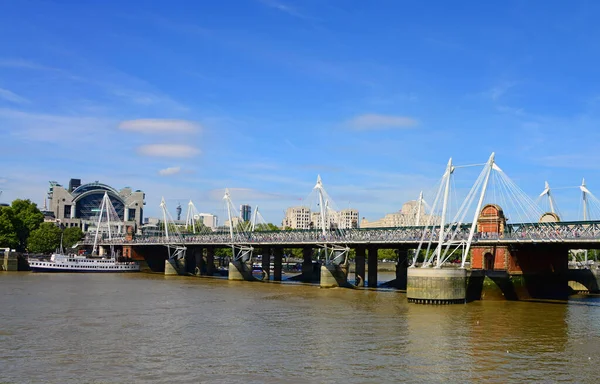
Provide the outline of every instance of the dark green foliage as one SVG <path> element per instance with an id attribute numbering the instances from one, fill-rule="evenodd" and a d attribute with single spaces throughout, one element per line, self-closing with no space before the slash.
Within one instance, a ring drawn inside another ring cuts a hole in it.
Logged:
<path id="1" fill-rule="evenodd" d="M 19 244 L 19 240 L 16 229 L 14 225 L 15 220 L 13 211 L 11 207 L 0 207 L 0 248 L 8 247 L 12 249 L 17 248 Z"/>
<path id="2" fill-rule="evenodd" d="M 260 223 L 262 224 L 256 224 L 255 229 L 255 231 L 278 231 L 281 229 L 275 225 L 271 223 L 265 223 L 267 224 Z"/>
<path id="3" fill-rule="evenodd" d="M 232 254 L 232 249 L 229 247 L 225 247 L 227 248 L 215 248 L 214 256 L 215 258 L 228 257 L 232 257 L 233 253 Z"/>
<path id="4" fill-rule="evenodd" d="M 28 242 L 28 248 L 31 253 L 50 253 L 59 248 L 61 236 L 61 230 L 53 223 L 42 223 L 39 228 L 31 232 Z"/>
<path id="5" fill-rule="evenodd" d="M 66 228 L 63 232 L 63 244 L 64 248 L 69 248 L 76 244 L 77 243 L 82 239 L 84 235 L 82 230 L 78 227 L 68 227 L 70 228 Z"/>
<path id="6" fill-rule="evenodd" d="M 27 200 L 18 199 L 13 201 L 10 208 L 13 210 L 13 223 L 14 229 L 18 238 L 18 250 L 23 251 L 27 248 L 27 240 L 31 232 L 39 227 L 42 222 L 43 224 L 44 217 L 40 210 L 38 209 L 36 204 L 27 199 Z"/>

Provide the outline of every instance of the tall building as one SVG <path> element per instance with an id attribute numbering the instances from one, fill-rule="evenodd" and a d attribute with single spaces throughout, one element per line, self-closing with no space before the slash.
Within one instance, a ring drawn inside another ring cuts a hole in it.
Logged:
<path id="1" fill-rule="evenodd" d="M 407 226 L 426 225 L 436 224 L 440 222 L 440 217 L 431 215 L 426 213 L 425 206 L 423 203 L 419 210 L 419 204 L 417 200 L 413 200 L 404 204 L 399 212 L 396 212 L 387 214 L 381 219 L 371 222 L 364 218 L 362 220 L 360 224 L 361 228 L 397 227 Z"/>
<path id="2" fill-rule="evenodd" d="M 237 228 L 240 223 L 242 222 L 241 219 L 242 218 L 236 217 L 235 216 L 231 218 L 231 222 L 230 220 L 225 221 L 224 226 L 228 228 L 231 226 L 232 226 L 235 228 Z"/>
<path id="3" fill-rule="evenodd" d="M 309 207 L 300 206 L 295 207 L 291 207 L 286 210 L 286 214 L 282 222 L 282 228 L 301 229 L 309 229 L 311 221 L 311 213 Z"/>
<path id="4" fill-rule="evenodd" d="M 95 226 L 104 194 L 108 193 L 109 198 L 119 217 L 127 226 L 133 226 L 135 230 L 143 223 L 143 207 L 145 203 L 145 193 L 139 190 L 134 191 L 128 187 L 118 190 L 103 183 L 95 182 L 82 185 L 80 179 L 70 179 L 68 189 L 54 181 L 51 181 L 48 193 L 48 210 L 54 214 L 55 221 L 60 223 L 66 227 L 81 227 L 84 232 L 91 226 Z"/>
<path id="5" fill-rule="evenodd" d="M 250 221 L 251 219 L 251 206 L 245 204 L 240 206 L 240 219 L 243 221 Z"/>
<path id="6" fill-rule="evenodd" d="M 207 213 L 198 213 L 200 214 L 194 216 L 194 220 L 195 219 L 199 221 L 204 225 L 214 231 L 218 226 L 218 217 L 215 215 Z"/>
<path id="7" fill-rule="evenodd" d="M 359 216 L 358 210 L 354 209 L 346 209 L 339 211 L 329 210 L 327 215 L 329 224 L 326 223 L 330 229 L 347 229 L 358 228 L 358 224 Z M 318 229 L 322 229 L 322 223 L 321 216 L 320 212 L 312 212 L 311 214 L 312 228 Z"/>
<path id="8" fill-rule="evenodd" d="M 286 214 L 281 225 L 285 228 L 298 229 L 318 229 L 322 228 L 321 212 L 311 212 L 309 208 L 300 206 L 301 207 L 291 207 L 287 209 Z M 329 210 L 327 215 L 328 223 L 326 223 L 327 229 L 334 229 L 332 228 L 343 229 L 358 228 L 359 212 L 355 209 L 346 209 L 339 211 Z"/>
<path id="9" fill-rule="evenodd" d="M 358 228 L 359 218 L 359 214 L 358 210 L 354 209 L 343 209 L 337 213 L 337 218 L 338 228 L 343 229 L 347 229 Z"/>

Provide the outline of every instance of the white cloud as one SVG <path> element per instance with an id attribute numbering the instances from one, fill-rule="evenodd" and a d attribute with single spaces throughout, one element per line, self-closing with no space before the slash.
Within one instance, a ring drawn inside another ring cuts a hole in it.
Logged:
<path id="1" fill-rule="evenodd" d="M 0 67 L 14 68 L 21 69 L 44 70 L 56 70 L 53 68 L 47 67 L 30 61 L 19 59 L 0 59 Z"/>
<path id="2" fill-rule="evenodd" d="M 4 108 L 0 108 L 0 120 L 5 126 L 10 127 L 10 134 L 15 137 L 26 140 L 48 142 L 72 145 L 75 143 L 85 143 L 96 142 L 101 138 L 105 136 L 107 131 L 113 123 L 106 119 L 82 116 L 54 115 L 38 113 L 31 113 L 13 109 Z M 65 136 L 70 139 L 65 141 Z"/>
<path id="3" fill-rule="evenodd" d="M 491 100 L 495 102 L 497 101 L 505 95 L 511 88 L 515 87 L 518 83 L 516 82 L 504 82 L 504 83 L 497 85 L 486 91 L 484 93 L 485 96 L 490 98 Z"/>
<path id="4" fill-rule="evenodd" d="M 264 192 L 256 189 L 250 188 L 228 188 L 231 195 L 231 199 L 235 202 L 243 202 L 241 201 L 252 202 L 258 200 L 264 200 L 269 201 L 285 199 L 289 199 L 291 197 L 281 194 L 268 192 Z M 216 201 L 222 200 L 224 195 L 225 189 L 213 189 L 208 192 L 209 199 Z"/>
<path id="5" fill-rule="evenodd" d="M 198 131 L 202 128 L 199 124 L 191 121 L 184 120 L 162 119 L 139 119 L 135 120 L 124 121 L 119 124 L 119 128 L 123 130 L 145 133 L 193 133 Z"/>
<path id="6" fill-rule="evenodd" d="M 11 102 L 20 104 L 29 103 L 29 100 L 26 99 L 6 89 L 0 88 L 0 99 L 3 99 L 8 101 Z"/>
<path id="7" fill-rule="evenodd" d="M 363 114 L 356 117 L 349 121 L 349 125 L 356 130 L 370 130 L 375 129 L 398 128 L 410 128 L 418 125 L 418 121 L 413 118 L 404 116 L 385 115 L 377 114 Z"/>
<path id="8" fill-rule="evenodd" d="M 198 149 L 188 145 L 174 144 L 151 144 L 142 146 L 138 149 L 138 153 L 142 155 L 150 156 L 163 157 L 186 158 L 193 157 L 199 154 L 200 152 Z"/>
<path id="9" fill-rule="evenodd" d="M 169 168 L 162 169 L 158 171 L 159 175 L 162 176 L 169 176 L 177 174 L 181 172 L 181 168 L 179 167 L 167 167 Z"/>
<path id="10" fill-rule="evenodd" d="M 301 13 L 295 8 L 289 5 L 283 3 L 279 1 L 271 0 L 260 0 L 261 3 L 267 6 L 278 10 L 292 16 L 304 19 L 305 19 L 309 18 L 307 16 Z"/>

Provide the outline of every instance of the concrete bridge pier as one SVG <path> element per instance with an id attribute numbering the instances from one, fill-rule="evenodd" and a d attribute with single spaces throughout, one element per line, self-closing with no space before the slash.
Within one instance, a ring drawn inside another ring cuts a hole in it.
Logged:
<path id="1" fill-rule="evenodd" d="M 186 259 L 173 259 L 169 258 L 165 260 L 165 267 L 164 274 L 167 275 L 182 275 L 186 273 Z"/>
<path id="2" fill-rule="evenodd" d="M 272 250 L 270 247 L 264 247 L 262 251 L 262 256 L 261 265 L 263 272 L 263 280 L 265 281 L 269 281 L 270 279 L 270 262 Z"/>
<path id="3" fill-rule="evenodd" d="M 407 297 L 409 302 L 423 304 L 447 304 L 466 303 L 467 293 L 467 274 L 465 269 L 451 268 L 409 268 L 407 275 Z"/>
<path id="4" fill-rule="evenodd" d="M 299 279 L 304 282 L 315 282 L 319 281 L 320 277 L 320 270 L 318 267 L 318 263 L 313 263 L 312 257 L 313 253 L 313 248 L 308 246 L 303 248 L 303 256 L 302 273 Z"/>
<path id="5" fill-rule="evenodd" d="M 331 262 L 325 264 L 320 267 L 320 288 L 347 287 L 349 287 L 348 278 L 349 263 L 347 255 L 339 258 L 343 260 L 335 259 L 340 255 L 342 251 L 334 251 L 334 252 L 331 258 Z"/>
<path id="6" fill-rule="evenodd" d="M 185 270 L 186 274 L 191 275 L 201 275 L 201 269 L 205 268 L 202 256 L 203 252 L 203 248 L 199 246 L 194 246 L 192 247 L 188 247 L 186 254 L 185 261 Z"/>
<path id="7" fill-rule="evenodd" d="M 228 280 L 239 281 L 253 281 L 257 280 L 252 274 L 252 262 L 250 254 L 247 254 L 237 260 L 232 260 L 229 262 L 228 275 Z"/>
<path id="8" fill-rule="evenodd" d="M 381 284 L 381 287 L 394 288 L 402 290 L 406 290 L 407 286 L 408 255 L 409 251 L 408 249 L 402 249 L 402 248 L 395 251 L 397 256 L 396 271 L 396 277 L 392 280 Z"/>
<path id="9" fill-rule="evenodd" d="M 199 276 L 204 274 L 206 269 L 206 265 L 203 257 L 204 249 L 201 247 L 196 247 L 190 252 L 190 251 L 187 252 L 193 254 L 189 263 L 194 265 L 186 265 L 186 267 L 190 273 L 194 275 Z"/>
<path id="10" fill-rule="evenodd" d="M 378 264 L 378 248 L 372 246 L 368 248 L 368 278 L 367 282 L 369 288 L 376 288 L 378 284 L 377 285 L 378 279 L 378 270 L 377 272 Z"/>
<path id="11" fill-rule="evenodd" d="M 209 276 L 213 276 L 215 271 L 215 248 L 211 246 L 206 248 L 206 275 Z"/>
<path id="12" fill-rule="evenodd" d="M 396 288 L 403 290 L 407 290 L 407 277 L 409 262 L 409 249 L 398 249 L 397 252 L 398 256 L 398 260 L 396 266 Z"/>
<path id="13" fill-rule="evenodd" d="M 255 281 L 256 279 L 252 274 L 252 270 L 248 263 L 241 260 L 233 260 L 229 262 L 228 276 L 228 280 L 239 281 Z"/>
<path id="14" fill-rule="evenodd" d="M 279 247 L 275 247 L 274 249 L 273 247 L 274 259 L 274 263 L 273 280 L 276 281 L 281 281 L 282 279 L 282 266 L 283 252 L 283 248 Z"/>
<path id="15" fill-rule="evenodd" d="M 364 287 L 365 283 L 365 276 L 366 268 L 365 264 L 366 254 L 366 249 L 363 247 L 356 247 L 355 270 L 355 285 L 358 287 Z"/>

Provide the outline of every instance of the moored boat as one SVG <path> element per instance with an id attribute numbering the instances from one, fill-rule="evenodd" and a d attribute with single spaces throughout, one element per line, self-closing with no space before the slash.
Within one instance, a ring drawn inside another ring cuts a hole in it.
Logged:
<path id="1" fill-rule="evenodd" d="M 49 260 L 37 259 L 29 261 L 30 268 L 35 272 L 113 272 L 138 272 L 140 268 L 139 264 L 135 262 L 121 262 L 114 258 L 89 257 L 77 255 L 67 255 L 60 253 L 53 253 Z"/>

